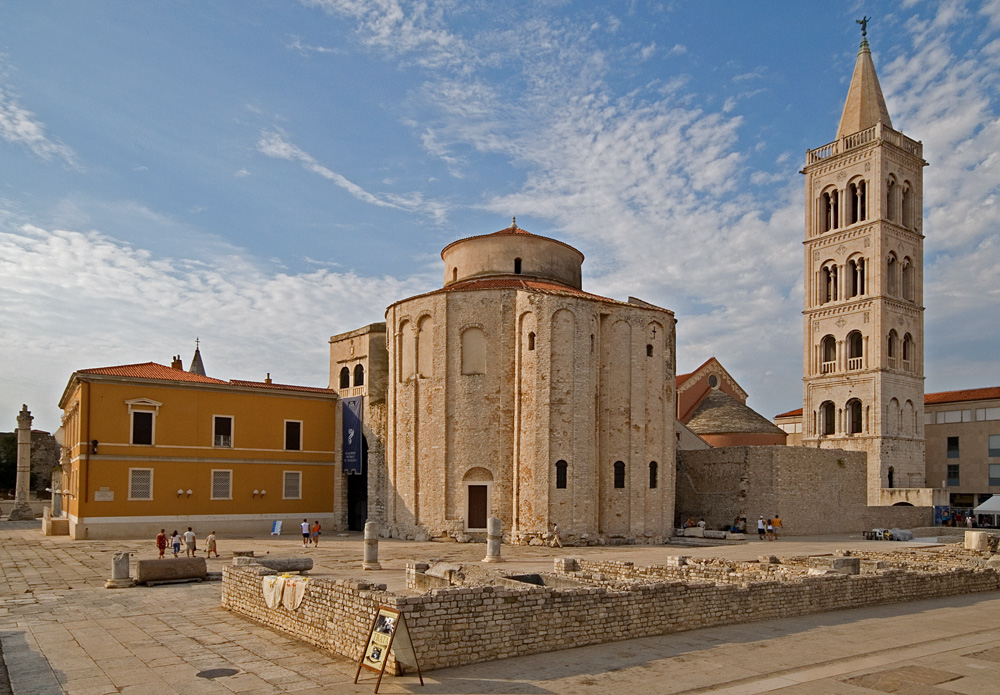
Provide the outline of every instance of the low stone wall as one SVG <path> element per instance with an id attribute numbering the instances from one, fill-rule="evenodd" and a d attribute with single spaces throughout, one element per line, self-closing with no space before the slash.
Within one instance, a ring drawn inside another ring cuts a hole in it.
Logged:
<path id="1" fill-rule="evenodd" d="M 258 566 L 228 567 L 224 570 L 222 606 L 350 659 L 357 659 L 378 605 L 387 605 L 404 612 L 416 653 L 424 670 L 708 627 L 1000 589 L 1000 575 L 992 569 L 961 567 L 921 570 L 891 568 L 854 575 L 812 576 L 798 568 L 766 563 L 734 563 L 731 572 L 721 565 L 639 568 L 629 564 L 562 560 L 563 575 L 581 582 L 580 588 L 526 587 L 468 586 L 435 589 L 419 596 L 402 597 L 365 582 L 312 579 L 300 609 L 267 608 L 262 597 L 261 577 L 274 572 Z M 692 580 L 702 570 L 714 581 Z M 673 572 L 687 572 L 686 580 L 670 579 Z M 743 574 L 741 581 L 733 581 L 732 574 Z"/>

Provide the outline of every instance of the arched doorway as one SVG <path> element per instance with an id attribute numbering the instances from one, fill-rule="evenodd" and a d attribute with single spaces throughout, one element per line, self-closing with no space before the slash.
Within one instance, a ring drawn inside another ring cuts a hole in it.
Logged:
<path id="1" fill-rule="evenodd" d="M 347 475 L 347 505 L 348 529 L 354 531 L 363 531 L 367 518 L 368 496 L 368 444 L 367 439 L 363 434 L 362 439 L 362 465 L 360 474 Z"/>
<path id="2" fill-rule="evenodd" d="M 465 523 L 467 531 L 486 531 L 488 517 L 491 515 L 490 493 L 494 478 L 490 471 L 481 467 L 474 467 L 465 474 L 463 481 L 466 488 Z"/>

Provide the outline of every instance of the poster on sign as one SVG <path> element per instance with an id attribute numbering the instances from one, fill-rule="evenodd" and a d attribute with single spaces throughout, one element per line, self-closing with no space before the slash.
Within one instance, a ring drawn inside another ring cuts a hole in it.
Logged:
<path id="1" fill-rule="evenodd" d="M 345 474 L 352 475 L 358 475 L 363 472 L 362 461 L 363 396 L 342 398 L 342 469 Z"/>
<path id="2" fill-rule="evenodd" d="M 362 667 L 375 671 L 380 673 L 373 692 L 377 693 L 387 664 L 391 650 L 402 673 L 403 667 L 416 668 L 422 686 L 423 684 L 422 675 L 403 614 L 395 609 L 385 606 L 380 606 L 372 623 L 364 649 L 356 671 L 354 683 L 357 683 Z"/>

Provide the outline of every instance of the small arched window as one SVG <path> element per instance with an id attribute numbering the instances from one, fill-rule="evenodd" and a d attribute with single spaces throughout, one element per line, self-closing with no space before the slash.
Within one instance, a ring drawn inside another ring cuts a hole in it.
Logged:
<path id="1" fill-rule="evenodd" d="M 865 291 L 865 261 L 863 257 L 859 257 L 848 262 L 847 293 L 849 297 L 854 297 L 864 295 Z"/>
<path id="2" fill-rule="evenodd" d="M 821 404 L 819 412 L 820 418 L 820 435 L 833 435 L 836 431 L 836 410 L 834 404 L 830 401 L 826 401 Z"/>
<path id="3" fill-rule="evenodd" d="M 898 296 L 899 292 L 899 280 L 898 276 L 899 270 L 899 264 L 896 255 L 890 251 L 886 261 L 886 293 L 892 296 Z"/>
<path id="4" fill-rule="evenodd" d="M 658 486 L 658 465 L 656 461 L 651 461 L 649 464 L 649 489 L 656 489 Z"/>
<path id="5" fill-rule="evenodd" d="M 535 332 L 528 332 L 528 350 L 532 352 L 535 348 Z"/>
<path id="6" fill-rule="evenodd" d="M 849 185 L 850 202 L 850 216 L 852 224 L 862 221 L 866 219 L 866 183 L 863 179 Z"/>
<path id="7" fill-rule="evenodd" d="M 914 227 L 913 220 L 913 194 L 910 185 L 908 181 L 904 181 L 902 185 L 902 225 L 906 228 L 911 229 Z"/>
<path id="8" fill-rule="evenodd" d="M 821 304 L 837 300 L 839 296 L 839 269 L 835 262 L 830 262 L 823 265 L 820 272 L 820 276 L 819 299 Z"/>
<path id="9" fill-rule="evenodd" d="M 568 463 L 564 460 L 560 460 L 555 463 L 556 473 L 556 489 L 567 489 L 567 481 Z"/>
<path id="10" fill-rule="evenodd" d="M 820 227 L 822 232 L 830 231 L 839 227 L 839 216 L 838 191 L 832 190 L 822 194 L 820 201 Z"/>
<path id="11" fill-rule="evenodd" d="M 853 331 L 847 336 L 848 359 L 848 369 L 853 370 L 863 369 L 863 360 L 864 340 L 862 334 L 858 331 Z"/>
<path id="12" fill-rule="evenodd" d="M 832 335 L 828 335 L 823 338 L 821 345 L 821 374 L 836 372 L 836 362 L 837 358 L 836 349 L 836 340 Z"/>
<path id="13" fill-rule="evenodd" d="M 456 282 L 458 278 L 458 271 L 457 267 L 454 267 L 452 273 L 452 282 Z"/>
<path id="14" fill-rule="evenodd" d="M 625 465 L 623 461 L 616 461 L 614 464 L 614 487 L 620 489 L 625 488 Z"/>
<path id="15" fill-rule="evenodd" d="M 365 371 L 363 365 L 359 363 L 355 366 L 354 371 L 354 387 L 363 386 L 365 382 Z"/>
<path id="16" fill-rule="evenodd" d="M 339 388 L 345 389 L 350 387 L 350 370 L 346 365 L 340 370 L 339 381 Z"/>
<path id="17" fill-rule="evenodd" d="M 886 213 L 885 217 L 890 221 L 895 221 L 898 219 L 897 210 L 899 206 L 899 188 L 894 177 L 890 176 L 886 184 Z"/>
<path id="18" fill-rule="evenodd" d="M 914 357 L 913 353 L 914 351 L 914 346 L 911 334 L 907 333 L 904 336 L 902 343 L 902 358 L 905 368 L 909 369 L 911 367 L 911 363 Z"/>
<path id="19" fill-rule="evenodd" d="M 902 295 L 905 300 L 913 301 L 914 297 L 913 269 L 911 261 L 909 257 L 905 257 L 902 262 Z"/>
<path id="20" fill-rule="evenodd" d="M 848 433 L 853 434 L 858 434 L 862 432 L 863 410 L 861 402 L 857 399 L 853 399 L 847 403 L 847 419 Z"/>
<path id="21" fill-rule="evenodd" d="M 515 258 L 514 263 L 514 274 L 522 274 L 522 258 Z"/>
<path id="22" fill-rule="evenodd" d="M 646 349 L 646 356 L 648 357 L 652 357 L 653 355 L 653 347 L 651 344 L 647 344 Z"/>

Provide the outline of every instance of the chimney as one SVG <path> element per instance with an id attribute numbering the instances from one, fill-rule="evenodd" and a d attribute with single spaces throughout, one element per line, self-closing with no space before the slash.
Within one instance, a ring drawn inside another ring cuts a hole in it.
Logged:
<path id="1" fill-rule="evenodd" d="M 180 355 L 175 355 L 177 356 L 172 356 L 171 368 L 177 370 L 183 370 L 183 366 Z"/>
<path id="2" fill-rule="evenodd" d="M 267 373 L 266 377 L 264 381 L 265 384 L 272 384 L 272 379 L 271 381 L 270 373 Z"/>

